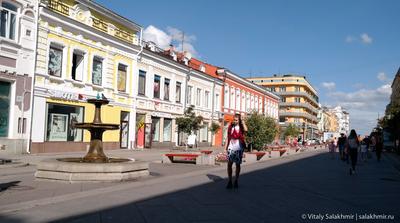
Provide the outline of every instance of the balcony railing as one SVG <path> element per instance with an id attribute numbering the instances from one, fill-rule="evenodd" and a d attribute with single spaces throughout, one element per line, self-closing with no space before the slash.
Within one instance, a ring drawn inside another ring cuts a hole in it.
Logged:
<path id="1" fill-rule="evenodd" d="M 114 36 L 122 40 L 132 43 L 133 41 L 133 34 L 121 29 L 117 28 L 116 27 Z"/>
<path id="2" fill-rule="evenodd" d="M 93 21 L 92 25 L 93 27 L 102 31 L 108 33 L 108 23 L 105 22 L 101 20 L 94 17 L 92 17 L 92 23 Z"/>
<path id="3" fill-rule="evenodd" d="M 319 122 L 318 121 L 317 117 L 304 112 L 292 112 L 284 111 L 280 110 L 279 112 L 279 116 L 283 116 L 296 117 L 301 117 L 306 118 L 315 122 Z"/>
<path id="4" fill-rule="evenodd" d="M 316 104 L 318 104 L 318 101 L 311 95 L 305 92 L 301 91 L 288 91 L 284 92 L 273 92 L 280 96 L 304 96 L 308 98 L 308 99 L 312 101 Z"/>
<path id="5" fill-rule="evenodd" d="M 113 36 L 119 39 L 129 43 L 134 43 L 135 37 L 136 36 L 132 33 L 119 28 L 115 28 L 113 32 L 109 30 L 109 28 L 110 24 L 102 20 L 95 17 L 91 17 L 92 21 L 92 27 L 103 32 Z M 51 10 L 66 16 L 70 16 L 70 6 L 64 3 L 60 0 L 41 0 L 42 3 L 46 5 Z"/>
<path id="6" fill-rule="evenodd" d="M 60 1 L 56 0 L 46 0 L 41 2 L 46 3 L 47 3 L 48 8 L 50 8 L 50 9 L 60 13 L 64 15 L 69 16 L 69 12 L 70 8 L 69 6 L 65 4 Z"/>
<path id="7" fill-rule="evenodd" d="M 300 107 L 302 107 L 306 108 L 315 113 L 318 114 L 318 110 L 314 107 L 307 103 L 293 102 L 280 102 L 279 105 L 282 106 Z"/>

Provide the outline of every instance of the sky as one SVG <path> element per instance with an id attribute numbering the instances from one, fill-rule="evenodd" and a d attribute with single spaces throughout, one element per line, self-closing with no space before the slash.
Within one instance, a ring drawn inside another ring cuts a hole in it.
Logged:
<path id="1" fill-rule="evenodd" d="M 151 1 L 95 0 L 100 4 L 137 23 L 143 27 L 145 39 L 151 40 L 166 48 L 172 42 L 178 49 L 182 49 L 182 36 L 184 36 L 183 48 L 201 60 L 218 66 L 227 68 L 233 72 L 244 77 L 257 76 L 271 76 L 275 74 L 304 74 L 318 92 L 321 104 L 328 106 L 341 106 L 350 112 L 350 125 L 360 134 L 368 134 L 376 124 L 376 119 L 384 114 L 384 110 L 390 99 L 392 81 L 400 65 L 400 1 L 392 0 L 305 0 L 301 1 L 295 0 L 236 1 L 222 0 L 182 1 L 178 0 L 160 1 Z"/>

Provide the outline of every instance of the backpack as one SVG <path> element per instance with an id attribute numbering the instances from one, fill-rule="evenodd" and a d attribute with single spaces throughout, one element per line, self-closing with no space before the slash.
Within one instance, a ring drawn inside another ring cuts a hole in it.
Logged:
<path id="1" fill-rule="evenodd" d="M 349 137 L 348 142 L 350 149 L 357 149 L 358 147 L 357 139 L 355 138 L 350 138 Z"/>

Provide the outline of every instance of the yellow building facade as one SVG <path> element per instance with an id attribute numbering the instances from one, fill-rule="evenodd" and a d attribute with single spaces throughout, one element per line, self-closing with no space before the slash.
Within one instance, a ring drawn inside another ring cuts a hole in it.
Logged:
<path id="1" fill-rule="evenodd" d="M 135 105 L 133 76 L 138 74 L 137 57 L 140 51 L 139 38 L 142 28 L 138 25 L 99 5 L 92 1 L 75 0 L 59 1 L 49 0 L 41 2 L 39 18 L 37 56 L 35 73 L 32 141 L 30 153 L 49 152 L 80 151 L 85 150 L 90 140 L 90 135 L 88 131 L 73 128 L 73 122 L 92 122 L 94 115 L 94 105 L 86 103 L 87 98 L 105 97 L 111 102 L 107 105 L 102 107 L 102 122 L 107 123 L 120 124 L 120 130 L 104 132 L 103 138 L 106 149 L 129 148 L 133 146 L 135 128 L 132 121 L 135 117 Z"/>
<path id="2" fill-rule="evenodd" d="M 318 93 L 308 81 L 305 76 L 293 75 L 283 75 L 281 76 L 275 75 L 272 77 L 257 77 L 247 79 L 255 83 L 262 86 L 282 97 L 279 103 L 279 119 L 280 125 L 284 127 L 290 124 L 296 124 L 302 131 L 301 135 L 307 139 L 312 139 L 317 138 L 318 132 L 318 118 L 317 118 L 319 106 Z"/>

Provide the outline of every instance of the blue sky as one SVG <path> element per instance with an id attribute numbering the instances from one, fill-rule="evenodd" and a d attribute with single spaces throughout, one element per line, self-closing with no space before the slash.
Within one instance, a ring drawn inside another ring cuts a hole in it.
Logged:
<path id="1" fill-rule="evenodd" d="M 381 116 L 389 99 L 391 82 L 400 65 L 400 12 L 400 1 L 392 0 L 358 0 L 350 1 L 346 0 L 324 1 L 311 0 L 299 1 L 294 0 L 288 1 L 243 1 L 235 2 L 224 0 L 214 1 L 210 0 L 196 1 L 146 1 L 98 0 L 97 2 L 142 25 L 149 35 L 157 36 L 161 42 L 172 41 L 178 46 L 181 31 L 185 31 L 185 49 L 189 49 L 196 56 L 209 63 L 225 67 L 242 76 L 255 76 L 291 73 L 306 75 L 309 80 L 318 90 L 321 104 L 333 106 L 341 105 L 348 109 L 351 115 L 351 126 L 363 134 L 368 133 L 376 123 L 378 112 Z"/>

